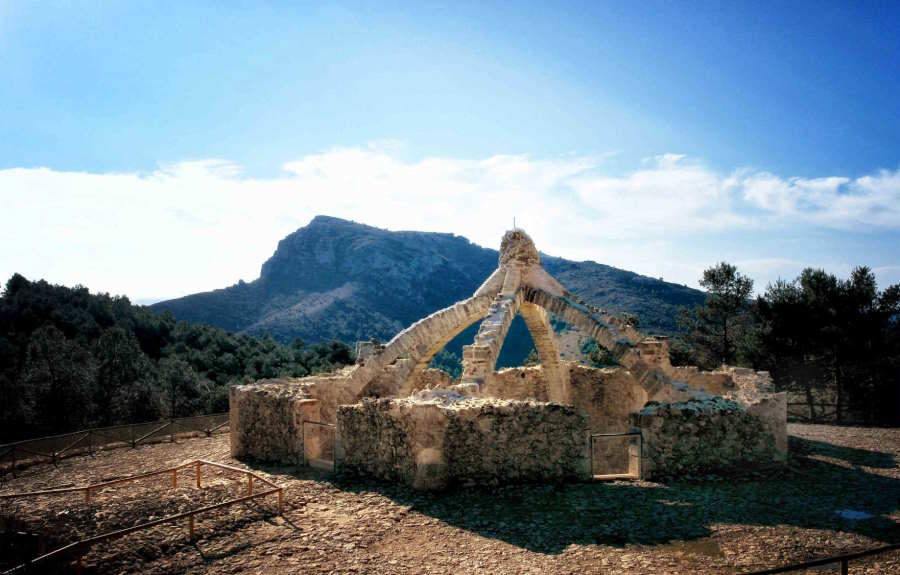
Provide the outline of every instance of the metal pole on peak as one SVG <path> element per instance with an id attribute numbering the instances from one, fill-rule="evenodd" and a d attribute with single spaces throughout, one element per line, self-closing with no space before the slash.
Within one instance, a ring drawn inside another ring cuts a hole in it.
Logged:
<path id="1" fill-rule="evenodd" d="M 513 231 L 516 231 L 516 228 L 515 217 L 513 217 Z"/>

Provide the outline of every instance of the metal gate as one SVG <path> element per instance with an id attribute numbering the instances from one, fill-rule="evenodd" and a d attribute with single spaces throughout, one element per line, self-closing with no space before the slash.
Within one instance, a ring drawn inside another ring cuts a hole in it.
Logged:
<path id="1" fill-rule="evenodd" d="M 591 473 L 594 479 L 601 480 L 630 479 L 641 479 L 642 437 L 640 431 L 618 433 L 596 433 L 590 435 Z"/>
<path id="2" fill-rule="evenodd" d="M 304 463 L 311 467 L 327 471 L 335 471 L 335 437 L 336 425 L 310 421 L 303 421 L 303 437 Z"/>

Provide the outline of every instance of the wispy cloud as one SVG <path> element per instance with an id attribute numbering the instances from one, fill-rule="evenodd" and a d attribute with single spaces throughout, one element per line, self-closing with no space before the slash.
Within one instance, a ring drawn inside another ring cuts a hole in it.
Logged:
<path id="1" fill-rule="evenodd" d="M 735 177 L 746 201 L 772 217 L 797 220 L 840 229 L 854 229 L 862 227 L 897 228 L 900 224 L 900 172 L 881 171 L 875 174 L 852 179 L 844 177 L 800 178 L 783 178 L 767 173 L 741 173 Z"/>
<path id="2" fill-rule="evenodd" d="M 808 179 L 786 177 L 744 169 L 722 174 L 686 157 L 670 154 L 646 160 L 637 170 L 619 175 L 604 174 L 604 157 L 542 158 L 500 155 L 477 160 L 437 157 L 405 162 L 396 143 L 340 149 L 309 155 L 284 165 L 284 176 L 270 179 L 248 178 L 237 165 L 221 160 L 190 161 L 165 166 L 149 173 L 100 173 L 66 172 L 44 168 L 0 170 L 0 239 L 6 247 L 0 269 L 4 276 L 16 271 L 54 281 L 146 297 L 201 291 L 256 277 L 261 263 L 270 255 L 279 239 L 319 214 L 329 214 L 391 229 L 418 229 L 458 233 L 486 246 L 494 246 L 515 217 L 545 252 L 576 259 L 591 259 L 692 284 L 702 264 L 679 248 L 680 237 L 710 237 L 736 230 L 759 230 L 772 235 L 799 225 L 828 229 L 900 229 L 900 171 L 883 171 L 857 178 L 830 176 Z M 761 267 L 772 254 L 758 254 Z"/>
<path id="3" fill-rule="evenodd" d="M 620 176 L 587 175 L 573 179 L 570 184 L 577 192 L 580 199 L 613 235 L 623 238 L 644 237 L 648 234 L 694 232 L 700 230 L 717 230 L 749 224 L 748 219 L 738 213 L 733 206 L 733 181 L 679 155 L 668 154 L 648 160 L 648 167 Z"/>

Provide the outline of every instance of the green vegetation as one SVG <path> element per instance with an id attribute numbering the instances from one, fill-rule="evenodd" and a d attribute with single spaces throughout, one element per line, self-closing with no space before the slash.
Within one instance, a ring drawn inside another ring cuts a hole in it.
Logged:
<path id="1" fill-rule="evenodd" d="M 307 346 L 299 339 L 286 346 L 267 336 L 260 338 L 227 332 L 219 328 L 176 320 L 170 313 L 157 314 L 145 307 L 132 305 L 127 298 L 91 293 L 84 287 L 67 288 L 42 281 L 32 282 L 17 274 L 8 281 L 0 301 L 0 441 L 56 433 L 87 427 L 225 411 L 228 407 L 227 384 L 277 376 L 304 376 L 352 362 L 351 348 L 338 341 Z"/>
<path id="2" fill-rule="evenodd" d="M 529 367 L 540 365 L 540 358 L 536 348 L 532 348 L 526 357 L 522 366 Z"/>
<path id="3" fill-rule="evenodd" d="M 709 290 L 706 303 L 682 314 L 681 318 L 685 333 L 672 344 L 672 363 L 693 363 L 706 368 L 716 367 L 723 358 L 730 363 L 769 370 L 780 389 L 802 390 L 811 406 L 817 395 L 834 397 L 836 419 L 838 423 L 850 418 L 867 422 L 900 423 L 900 285 L 893 285 L 879 293 L 873 272 L 867 267 L 857 267 L 846 281 L 820 270 L 806 269 L 793 281 L 782 280 L 769 285 L 764 294 L 753 300 L 748 299 L 753 283 L 739 274 L 734 266 L 722 263 L 703 274 Z"/>
<path id="4" fill-rule="evenodd" d="M 581 353 L 589 359 L 591 366 L 600 368 L 607 367 L 614 367 L 620 365 L 610 350 L 597 344 L 594 339 L 588 338 L 582 342 L 580 349 Z"/>
<path id="5" fill-rule="evenodd" d="M 741 343 L 745 341 L 752 322 L 749 299 L 753 290 L 753 280 L 739 273 L 736 266 L 723 262 L 705 270 L 699 284 L 708 291 L 705 302 L 690 309 L 682 309 L 678 316 L 678 322 L 683 334 L 683 340 L 697 352 L 696 363 L 708 366 L 720 364 L 734 365 L 747 350 L 741 348 Z"/>
<path id="6" fill-rule="evenodd" d="M 879 293 L 873 273 L 866 267 L 857 267 L 846 281 L 820 270 L 806 269 L 792 282 L 779 281 L 769 286 L 764 296 L 758 298 L 755 307 L 756 328 L 752 347 L 754 363 L 770 370 L 777 381 L 803 389 L 811 402 L 814 389 L 830 388 L 835 398 L 836 421 L 841 424 L 845 411 L 856 414 L 866 421 L 900 422 L 900 285 L 894 285 Z"/>
<path id="7" fill-rule="evenodd" d="M 450 375 L 453 380 L 460 380 L 462 373 L 462 362 L 460 356 L 446 349 L 443 349 L 435 355 L 429 365 L 429 367 L 443 370 Z"/>

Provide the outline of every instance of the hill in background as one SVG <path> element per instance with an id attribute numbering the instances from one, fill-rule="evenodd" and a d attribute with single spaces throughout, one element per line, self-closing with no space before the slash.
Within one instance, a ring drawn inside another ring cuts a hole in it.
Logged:
<path id="1" fill-rule="evenodd" d="M 385 341 L 416 320 L 471 295 L 497 266 L 498 251 L 477 246 L 463 237 L 450 234 L 408 231 L 394 232 L 336 218 L 318 215 L 308 225 L 282 239 L 272 257 L 263 264 L 259 278 L 251 282 L 153 304 L 156 311 L 171 311 L 178 319 L 215 325 L 230 331 L 261 335 L 267 333 L 283 343 L 299 337 L 307 342 L 339 340 L 349 343 L 374 337 Z M 638 316 L 644 332 L 670 334 L 676 331 L 675 318 L 679 306 L 703 302 L 704 292 L 589 261 L 578 262 L 542 255 L 544 267 L 571 291 L 590 303 L 616 313 L 626 312 Z M 508 337 L 499 365 L 519 364 L 532 347 L 525 325 L 518 317 Z M 447 347 L 454 353 L 475 332 L 473 326 Z"/>

